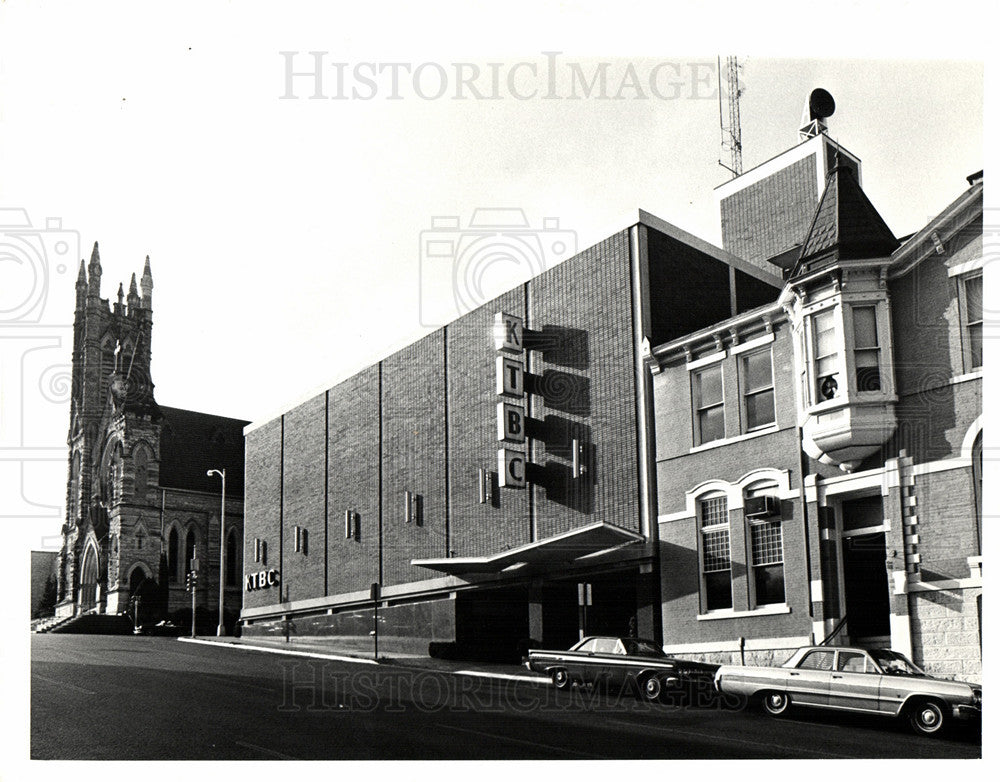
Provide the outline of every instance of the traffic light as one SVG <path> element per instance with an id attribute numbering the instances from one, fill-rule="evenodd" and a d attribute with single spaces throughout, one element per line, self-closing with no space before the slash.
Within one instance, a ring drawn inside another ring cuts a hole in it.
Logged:
<path id="1" fill-rule="evenodd" d="M 190 592 L 197 584 L 198 575 L 197 571 L 189 571 L 186 575 L 186 591 Z"/>

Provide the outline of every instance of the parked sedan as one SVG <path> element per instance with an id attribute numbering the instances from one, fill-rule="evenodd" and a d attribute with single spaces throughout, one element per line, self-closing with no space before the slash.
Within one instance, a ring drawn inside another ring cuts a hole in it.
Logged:
<path id="1" fill-rule="evenodd" d="M 710 687 L 713 675 L 718 666 L 668 657 L 657 644 L 643 639 L 599 636 L 585 638 L 566 651 L 530 649 L 524 663 L 527 669 L 547 674 L 557 688 L 567 688 L 571 683 L 598 684 L 623 687 L 638 686 L 640 692 L 647 700 L 658 700 L 666 690 L 678 690 L 686 684 L 702 682 Z"/>
<path id="2" fill-rule="evenodd" d="M 723 693 L 740 695 L 760 700 L 765 710 L 775 716 L 785 714 L 791 705 L 798 705 L 876 714 L 906 718 L 916 733 L 927 735 L 937 733 L 952 719 L 964 719 L 981 716 L 981 688 L 975 685 L 930 677 L 903 655 L 887 649 L 866 650 L 858 648 L 805 647 L 798 650 L 780 667 L 720 666 L 715 675 L 715 687 Z"/>

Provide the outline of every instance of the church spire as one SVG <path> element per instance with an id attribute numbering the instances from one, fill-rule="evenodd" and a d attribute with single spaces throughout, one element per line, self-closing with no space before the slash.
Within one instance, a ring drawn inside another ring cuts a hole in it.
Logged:
<path id="1" fill-rule="evenodd" d="M 81 258 L 78 276 L 76 284 L 76 306 L 79 310 L 84 307 L 88 290 L 87 276 L 86 275 L 85 261 Z"/>
<path id="2" fill-rule="evenodd" d="M 88 270 L 89 276 L 89 295 L 95 298 L 100 298 L 100 287 L 102 270 L 100 262 L 98 243 L 95 240 Z"/>
<path id="3" fill-rule="evenodd" d="M 131 314 L 135 313 L 139 307 L 140 299 L 137 286 L 136 276 L 134 271 L 131 276 L 130 286 L 127 299 L 129 312 Z"/>
<path id="4" fill-rule="evenodd" d="M 123 284 L 120 282 L 117 294 L 117 302 L 114 309 L 115 313 L 117 314 L 122 312 L 124 308 L 124 291 Z"/>
<path id="5" fill-rule="evenodd" d="M 151 303 L 153 284 L 150 265 L 150 259 L 148 254 L 145 259 L 145 263 L 142 275 L 140 280 L 140 284 L 142 293 L 142 306 L 146 309 L 151 309 Z"/>

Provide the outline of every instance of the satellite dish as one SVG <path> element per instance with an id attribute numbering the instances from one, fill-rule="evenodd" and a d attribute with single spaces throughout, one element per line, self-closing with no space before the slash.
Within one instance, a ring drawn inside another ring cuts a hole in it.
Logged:
<path id="1" fill-rule="evenodd" d="M 816 88 L 810 93 L 808 105 L 811 120 L 819 119 L 821 120 L 831 116 L 835 110 L 835 102 L 832 95 L 823 88 Z"/>

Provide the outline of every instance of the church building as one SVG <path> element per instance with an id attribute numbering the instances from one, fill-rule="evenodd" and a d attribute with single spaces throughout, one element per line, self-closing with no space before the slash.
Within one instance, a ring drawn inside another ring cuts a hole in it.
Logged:
<path id="1" fill-rule="evenodd" d="M 91 614 L 128 614 L 139 625 L 169 619 L 190 622 L 191 596 L 186 590 L 186 578 L 194 560 L 199 574 L 196 594 L 199 624 L 213 629 L 218 621 L 220 555 L 225 594 L 225 622 L 231 629 L 239 612 L 243 511 L 244 421 L 158 405 L 151 376 L 152 297 L 153 281 L 148 256 L 139 282 L 133 274 L 127 295 L 120 284 L 115 303 L 101 298 L 101 263 L 96 242 L 88 267 L 81 261 L 76 287 L 66 520 L 58 563 L 57 618 Z M 225 475 L 225 530 L 220 529 L 223 511 L 223 471 Z"/>

